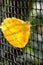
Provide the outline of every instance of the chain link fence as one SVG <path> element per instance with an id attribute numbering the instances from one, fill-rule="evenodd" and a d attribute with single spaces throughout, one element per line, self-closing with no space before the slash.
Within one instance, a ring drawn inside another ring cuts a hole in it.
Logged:
<path id="1" fill-rule="evenodd" d="M 2 23 L 5 18 L 10 17 L 15 17 L 23 20 L 26 21 L 30 20 L 32 25 L 33 25 L 33 24 L 37 26 L 31 28 L 31 34 L 30 39 L 28 43 L 25 48 L 22 49 L 16 48 L 10 45 L 4 37 L 3 33 L 2 32 L 0 28 L 0 65 L 43 65 L 43 25 L 39 26 L 41 25 L 36 25 L 39 24 L 43 24 L 43 0 L 0 0 L 0 25 Z"/>

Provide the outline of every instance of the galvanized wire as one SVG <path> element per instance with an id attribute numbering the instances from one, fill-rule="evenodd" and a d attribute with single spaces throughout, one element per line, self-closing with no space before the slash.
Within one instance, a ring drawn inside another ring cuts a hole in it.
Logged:
<path id="1" fill-rule="evenodd" d="M 36 58 L 38 61 L 38 65 L 42 65 L 41 64 L 39 64 L 43 62 L 43 40 L 39 41 L 41 40 L 38 40 L 38 38 L 39 34 L 42 38 L 43 33 L 41 32 L 40 34 L 38 31 L 36 32 L 33 31 L 31 32 L 32 36 L 30 39 L 30 44 L 31 45 L 27 44 L 26 49 L 26 51 L 23 50 L 25 49 L 21 49 L 15 48 L 9 44 L 7 40 L 5 39 L 3 34 L 1 30 L 0 31 L 0 65 L 36 65 L 37 61 L 36 63 Z M 36 5 L 36 9 L 32 8 L 32 4 L 31 3 L 31 8 L 29 5 L 29 1 L 30 3 L 35 2 L 35 3 L 39 2 L 43 2 L 42 0 L 36 0 L 38 1 L 34 0 L 28 0 L 30 1 L 26 0 L 20 0 L 22 1 L 18 0 L 20 1 L 14 0 L 0 0 L 0 25 L 2 23 L 5 18 L 10 17 L 16 17 L 21 19 L 25 21 L 27 21 L 28 17 L 30 17 L 29 12 L 29 11 L 33 10 L 36 10 L 36 14 L 37 14 L 37 10 L 40 10 L 41 12 L 41 9 L 37 9 L 37 7 Z M 38 16 L 35 18 L 40 20 L 40 25 L 41 23 L 41 15 L 39 16 Z M 29 50 L 27 48 L 32 49 L 33 49 L 34 53 L 33 53 L 31 49 L 30 52 L 26 52 Z M 32 17 L 31 15 L 32 18 L 35 17 L 32 11 Z M 36 27 L 39 26 L 41 27 L 43 25 L 40 26 L 38 23 L 36 26 L 35 24 Z M 32 61 L 34 58 L 34 62 Z M 36 47 L 35 45 L 36 43 Z M 40 5 L 41 7 L 41 4 Z M 34 39 L 31 39 L 32 38 Z M 39 44 L 39 42 L 40 42 L 40 43 Z M 40 55 L 40 53 L 41 53 L 41 54 Z M 34 27 L 34 26 L 33 26 L 33 27 Z"/>

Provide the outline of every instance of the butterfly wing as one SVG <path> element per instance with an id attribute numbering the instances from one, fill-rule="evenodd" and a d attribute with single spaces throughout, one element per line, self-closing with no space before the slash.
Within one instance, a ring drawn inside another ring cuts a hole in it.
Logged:
<path id="1" fill-rule="evenodd" d="M 27 43 L 30 36 L 30 23 L 27 24 L 27 23 L 22 20 L 15 18 L 8 18 L 4 19 L 4 21 L 2 25 L 2 31 L 4 35 L 4 36 L 9 43 L 15 47 L 21 48 L 25 47 Z"/>

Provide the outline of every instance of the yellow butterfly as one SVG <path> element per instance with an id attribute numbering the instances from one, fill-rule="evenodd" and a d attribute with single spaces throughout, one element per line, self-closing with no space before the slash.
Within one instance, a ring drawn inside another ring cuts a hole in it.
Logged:
<path id="1" fill-rule="evenodd" d="M 13 46 L 18 48 L 22 48 L 25 47 L 30 37 L 30 25 L 31 27 L 30 22 L 24 22 L 24 21 L 17 18 L 11 17 L 13 18 L 8 18 L 4 19 L 4 22 L 2 23 L 0 27 L 4 35 L 4 36 L 9 43 Z"/>

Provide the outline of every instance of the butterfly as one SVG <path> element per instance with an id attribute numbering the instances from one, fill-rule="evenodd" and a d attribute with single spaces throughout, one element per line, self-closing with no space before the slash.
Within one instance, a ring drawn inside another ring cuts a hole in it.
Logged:
<path id="1" fill-rule="evenodd" d="M 24 48 L 28 42 L 28 41 L 30 37 L 30 26 L 31 28 L 30 22 L 26 22 L 20 19 L 12 17 L 13 18 L 8 18 L 4 19 L 4 20 L 1 25 L 0 27 L 3 33 L 5 38 L 9 43 L 10 44 L 15 47 L 18 48 Z"/>

